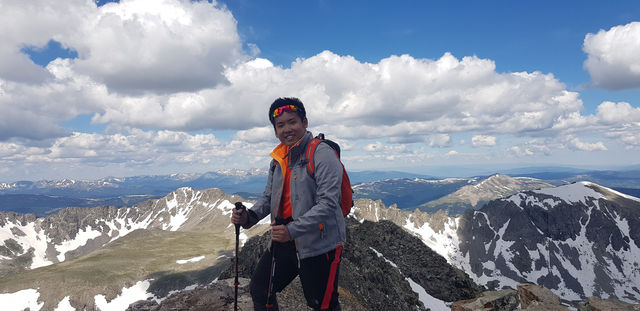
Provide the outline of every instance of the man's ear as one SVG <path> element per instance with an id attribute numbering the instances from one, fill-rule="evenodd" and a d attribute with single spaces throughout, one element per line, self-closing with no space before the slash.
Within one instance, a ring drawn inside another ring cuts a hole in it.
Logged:
<path id="1" fill-rule="evenodd" d="M 308 126 L 308 119 L 305 117 L 302 122 L 304 128 L 306 129 Z"/>

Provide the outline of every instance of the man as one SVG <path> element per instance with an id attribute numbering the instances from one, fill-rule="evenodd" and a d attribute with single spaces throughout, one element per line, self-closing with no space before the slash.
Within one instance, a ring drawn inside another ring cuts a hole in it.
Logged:
<path id="1" fill-rule="evenodd" d="M 266 187 L 262 196 L 253 207 L 245 212 L 235 209 L 232 215 L 232 223 L 249 228 L 268 215 L 271 217 L 271 248 L 266 251 L 261 258 L 252 277 L 250 288 L 255 310 L 278 309 L 275 293 L 281 291 L 299 274 L 307 304 L 315 310 L 341 310 L 338 300 L 338 276 L 341 254 L 346 238 L 345 222 L 340 206 L 341 185 L 343 168 L 337 154 L 328 144 L 322 143 L 318 144 L 314 156 L 315 172 L 313 177 L 309 175 L 306 165 L 308 160 L 305 154 L 308 144 L 313 138 L 312 133 L 307 131 L 308 123 L 303 103 L 298 98 L 279 98 L 272 103 L 269 112 L 269 118 L 275 130 L 275 136 L 282 142 L 269 154 L 273 157 Z M 275 266 L 274 274 L 271 273 L 272 266 Z"/>

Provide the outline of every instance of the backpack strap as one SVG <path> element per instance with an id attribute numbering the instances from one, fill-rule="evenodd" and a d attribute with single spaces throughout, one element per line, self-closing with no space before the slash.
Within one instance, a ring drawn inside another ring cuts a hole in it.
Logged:
<path id="1" fill-rule="evenodd" d="M 315 175 L 314 154 L 318 144 L 323 141 L 323 140 L 317 137 L 315 138 L 314 138 L 308 143 L 305 156 L 306 156 L 307 162 L 306 167 L 307 165 L 307 170 L 310 176 L 315 179 Z"/>
<path id="2" fill-rule="evenodd" d="M 305 156 L 307 160 L 307 169 L 310 176 L 315 179 L 315 174 L 314 176 L 315 171 L 314 154 L 318 144 L 323 142 L 328 144 L 332 148 L 336 154 L 339 160 L 340 158 L 340 147 L 334 142 L 330 140 L 326 140 L 323 133 L 319 133 L 316 137 L 311 140 L 307 146 L 306 152 Z"/>
<path id="3" fill-rule="evenodd" d="M 278 162 L 274 159 L 271 160 L 270 169 L 270 170 L 272 174 L 274 170 L 275 172 L 275 168 L 277 163 Z"/>

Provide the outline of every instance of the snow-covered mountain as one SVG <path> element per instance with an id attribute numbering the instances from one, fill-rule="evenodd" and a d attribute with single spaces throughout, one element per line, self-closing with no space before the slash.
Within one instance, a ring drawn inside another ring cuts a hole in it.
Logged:
<path id="1" fill-rule="evenodd" d="M 235 202 L 242 199 L 238 196 L 226 194 L 217 188 L 199 191 L 192 188 L 179 188 L 163 198 L 144 202 L 133 206 L 118 209 L 114 207 L 74 208 L 64 209 L 57 214 L 42 218 L 37 218 L 33 215 L 0 212 L 0 276 L 18 271 L 46 266 L 89 253 L 138 229 L 150 230 L 155 229 L 170 231 L 199 231 L 214 232 L 233 231 L 229 223 L 230 214 Z M 251 206 L 247 201 L 244 205 Z"/>
<path id="2" fill-rule="evenodd" d="M 640 199 L 588 182 L 580 182 L 557 187 L 521 192 L 505 198 L 492 201 L 479 210 L 469 210 L 458 217 L 450 217 L 442 211 L 434 214 L 411 212 L 385 207 L 380 201 L 358 200 L 353 216 L 361 220 L 375 220 L 388 219 L 420 237 L 425 244 L 446 258 L 449 263 L 464 270 L 478 283 L 492 288 L 513 287 L 520 283 L 528 282 L 546 286 L 565 300 L 579 300 L 589 296 L 612 297 L 631 302 L 640 301 Z"/>
<path id="3" fill-rule="evenodd" d="M 568 185 L 515 194 L 508 198 L 492 202 L 480 211 L 465 214 L 459 221 L 460 226 L 458 230 L 461 241 L 458 252 L 462 256 L 468 256 L 469 265 L 464 269 L 478 280 L 492 280 L 497 287 L 510 286 L 517 282 L 528 281 L 548 287 L 565 299 L 574 300 L 590 296 L 606 297 L 610 296 L 628 300 L 640 300 L 640 200 L 589 182 L 579 182 Z"/>

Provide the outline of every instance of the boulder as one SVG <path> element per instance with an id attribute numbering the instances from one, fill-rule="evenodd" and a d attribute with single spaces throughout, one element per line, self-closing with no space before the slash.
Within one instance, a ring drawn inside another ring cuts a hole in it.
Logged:
<path id="1" fill-rule="evenodd" d="M 536 309 L 533 307 L 540 306 L 558 306 L 561 308 L 555 308 L 558 310 L 568 310 L 568 308 L 560 306 L 561 302 L 560 298 L 550 290 L 542 286 L 531 284 L 521 284 L 517 286 L 517 291 L 519 295 L 521 302 L 521 309 Z"/>
<path id="2" fill-rule="evenodd" d="M 171 295 L 160 304 L 152 299 L 137 302 L 132 304 L 128 307 L 127 311 L 168 311 L 173 310 L 196 311 L 225 311 L 234 309 L 235 294 L 234 279 L 225 279 L 207 286 L 202 286 L 192 290 L 184 291 Z M 240 278 L 238 289 L 238 310 L 253 310 L 253 304 L 250 296 L 248 290 L 249 279 L 244 278 Z"/>
<path id="3" fill-rule="evenodd" d="M 518 292 L 512 289 L 504 289 L 506 290 L 493 291 L 489 291 L 482 293 L 482 296 L 472 299 L 454 302 L 451 306 L 451 311 L 507 311 L 516 310 L 520 304 L 520 301 L 518 296 Z"/>
<path id="4" fill-rule="evenodd" d="M 640 311 L 640 304 L 632 304 L 628 303 L 615 299 L 602 299 L 595 297 L 589 297 L 586 302 L 582 302 L 578 304 L 578 310 L 581 311 Z"/>

